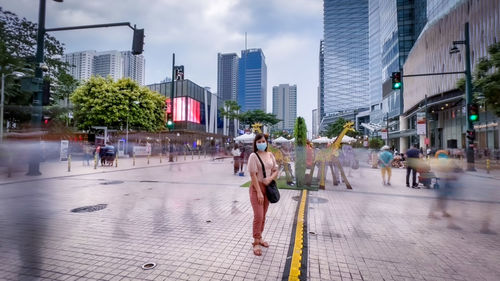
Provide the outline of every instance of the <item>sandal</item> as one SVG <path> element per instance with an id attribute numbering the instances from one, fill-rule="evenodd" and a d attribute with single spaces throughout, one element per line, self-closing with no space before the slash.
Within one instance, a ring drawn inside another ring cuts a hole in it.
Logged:
<path id="1" fill-rule="evenodd" d="M 262 251 L 260 247 L 260 243 L 256 242 L 257 243 L 252 243 L 253 247 L 253 251 L 254 255 L 259 256 L 260 256 L 262 255 Z M 255 247 L 258 246 L 258 248 Z"/>
<path id="2" fill-rule="evenodd" d="M 268 248 L 269 247 L 269 243 L 264 241 L 260 241 L 260 245 L 266 248 Z"/>

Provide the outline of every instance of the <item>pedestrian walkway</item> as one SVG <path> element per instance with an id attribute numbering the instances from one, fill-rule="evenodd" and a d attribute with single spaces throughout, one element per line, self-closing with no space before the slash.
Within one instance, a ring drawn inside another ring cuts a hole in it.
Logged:
<path id="1" fill-rule="evenodd" d="M 247 188 L 239 187 L 249 178 L 233 176 L 231 160 L 213 161 L 201 158 L 176 163 L 142 164 L 141 168 L 128 167 L 102 168 L 102 172 L 92 172 L 48 178 L 0 185 L 0 280 L 281 280 L 287 271 L 286 264 L 292 257 L 289 253 L 301 192 L 297 190 L 281 190 L 281 201 L 269 207 L 264 236 L 271 246 L 263 249 L 263 256 L 253 256 L 251 243 L 253 215 Z M 464 175 L 464 183 L 479 181 L 474 191 L 466 191 L 449 202 L 449 209 L 457 227 L 448 228 L 446 218 L 432 219 L 427 216 L 436 198 L 434 190 L 405 188 L 403 170 L 394 170 L 393 186 L 383 186 L 378 169 L 363 167 L 351 172 L 350 180 L 354 190 L 346 190 L 344 184 L 334 187 L 330 178 L 326 183 L 326 190 L 308 193 L 304 219 L 304 240 L 303 257 L 308 265 L 301 278 L 309 280 L 497 280 L 500 275 L 499 216 L 490 215 L 490 234 L 484 234 L 479 231 L 488 214 L 500 213 L 500 196 L 495 192 L 496 180 Z M 95 205 L 94 212 L 75 213 L 70 210 Z M 150 261 L 157 265 L 146 271 L 140 267 Z"/>
<path id="2" fill-rule="evenodd" d="M 0 184 L 29 181 L 47 178 L 82 175 L 87 174 L 104 173 L 120 171 L 132 169 L 139 169 L 173 164 L 174 163 L 188 163 L 192 161 L 199 161 L 213 159 L 208 155 L 191 153 L 193 154 L 186 154 L 176 155 L 172 158 L 173 162 L 169 162 L 169 157 L 164 155 L 160 157 L 159 155 L 148 157 L 144 156 L 136 157 L 118 157 L 118 161 L 116 161 L 111 165 L 102 166 L 99 162 L 96 166 L 93 158 L 87 166 L 87 162 L 79 158 L 69 161 L 61 161 L 53 160 L 40 163 L 41 176 L 27 176 L 28 164 L 22 165 L 18 165 L 10 177 L 7 176 L 7 167 L 2 167 L 0 175 Z M 221 155 L 216 157 L 219 159 L 226 157 Z"/>

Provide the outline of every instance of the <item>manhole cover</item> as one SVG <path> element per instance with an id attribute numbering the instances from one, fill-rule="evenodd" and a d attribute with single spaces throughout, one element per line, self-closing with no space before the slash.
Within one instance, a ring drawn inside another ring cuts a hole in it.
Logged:
<path id="1" fill-rule="evenodd" d="M 150 262 L 151 263 L 146 263 L 141 266 L 141 267 L 143 270 L 154 269 L 152 268 L 156 267 L 156 263 Z"/>
<path id="2" fill-rule="evenodd" d="M 101 183 L 101 185 L 105 185 L 120 184 L 125 182 L 123 181 L 121 181 L 117 180 L 115 181 L 109 181 Z"/>
<path id="3" fill-rule="evenodd" d="M 78 213 L 93 212 L 101 210 L 106 208 L 107 206 L 107 204 L 97 204 L 99 205 L 87 206 L 76 208 L 71 210 L 71 212 Z"/>

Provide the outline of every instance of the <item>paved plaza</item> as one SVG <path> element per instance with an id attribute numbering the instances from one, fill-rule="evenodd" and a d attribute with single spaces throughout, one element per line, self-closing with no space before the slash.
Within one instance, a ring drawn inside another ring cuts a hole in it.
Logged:
<path id="1" fill-rule="evenodd" d="M 296 190 L 281 190 L 281 201 L 269 207 L 264 237 L 272 245 L 260 257 L 254 256 L 251 248 L 253 215 L 247 188 L 240 187 L 249 177 L 233 176 L 231 160 L 227 158 L 217 161 L 197 156 L 173 163 L 153 157 L 148 165 L 145 158 L 138 159 L 134 167 L 130 159 L 124 159 L 117 167 L 85 167 L 75 160 L 71 173 L 67 171 L 64 163 L 47 163 L 40 178 L 26 177 L 20 174 L 0 179 L 0 280 L 283 280 L 300 192 Z M 403 170 L 395 170 L 391 186 L 382 186 L 379 171 L 362 164 L 360 169 L 351 172 L 350 180 L 354 190 L 346 190 L 342 184 L 334 187 L 329 178 L 326 190 L 309 192 L 306 216 L 306 244 L 307 280 L 500 280 L 500 185 L 495 176 L 464 174 L 452 199 L 448 201 L 448 211 L 452 217 L 446 218 L 437 213 L 433 219 L 428 216 L 436 201 L 436 194 L 434 190 L 405 188 Z M 99 205 L 103 209 L 92 212 L 70 212 L 76 208 Z M 157 264 L 153 269 L 145 270 L 140 267 L 149 261 Z M 486 224 L 489 231 L 483 231 Z"/>

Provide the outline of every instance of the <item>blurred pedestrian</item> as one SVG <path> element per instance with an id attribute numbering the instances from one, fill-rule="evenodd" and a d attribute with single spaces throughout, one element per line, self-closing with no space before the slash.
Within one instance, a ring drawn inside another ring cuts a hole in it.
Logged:
<path id="1" fill-rule="evenodd" d="M 247 162 L 247 152 L 246 154 L 247 148 L 243 144 L 240 148 L 240 153 L 241 151 L 240 158 L 240 169 L 239 174 L 240 176 L 244 176 L 244 166 Z"/>
<path id="2" fill-rule="evenodd" d="M 412 174 L 412 188 L 418 188 L 418 184 L 416 181 L 416 166 L 418 165 L 418 161 L 420 156 L 420 151 L 413 144 L 410 149 L 406 152 L 407 167 L 406 180 L 406 186 L 410 188 L 410 184 L 409 177 L 410 179 L 410 174 Z"/>
<path id="3" fill-rule="evenodd" d="M 84 154 L 83 165 L 85 165 L 85 162 L 87 166 L 90 166 L 91 150 L 92 150 L 89 144 L 87 143 L 85 143 L 83 149 Z"/>
<path id="4" fill-rule="evenodd" d="M 270 152 L 267 151 L 268 142 L 266 136 L 262 134 L 256 134 L 253 144 L 253 152 L 248 159 L 248 168 L 251 178 L 251 184 L 249 189 L 250 199 L 254 214 L 253 225 L 253 234 L 254 242 L 252 243 L 253 247 L 253 253 L 257 256 L 263 255 L 261 247 L 269 247 L 269 243 L 264 241 L 262 238 L 262 233 L 264 229 L 266 213 L 269 205 L 266 193 L 266 187 L 271 181 L 276 179 L 278 175 L 278 167 L 274 155 Z M 264 178 L 263 169 L 266 171 L 266 178 Z"/>
<path id="5" fill-rule="evenodd" d="M 438 150 L 435 155 L 435 160 L 433 163 L 433 168 L 436 172 L 437 176 L 439 179 L 439 186 L 437 190 L 437 201 L 434 208 L 431 208 L 429 215 L 430 218 L 437 218 L 434 214 L 436 212 L 441 212 L 443 217 L 448 218 L 448 228 L 461 229 L 453 223 L 452 216 L 448 213 L 447 208 L 447 202 L 454 193 L 456 188 L 456 184 L 458 177 L 457 171 L 459 170 L 455 166 L 454 161 L 450 158 L 448 152 L 442 150 Z"/>
<path id="6" fill-rule="evenodd" d="M 231 151 L 232 157 L 233 155 L 234 167 L 234 175 L 235 175 L 240 171 L 241 159 L 241 152 L 237 143 L 235 143 L 233 148 Z"/>
<path id="7" fill-rule="evenodd" d="M 389 151 L 389 147 L 386 145 L 381 148 L 381 152 L 379 154 L 379 161 L 381 168 L 381 173 L 383 181 L 383 185 L 387 185 L 386 184 L 390 186 L 390 180 L 392 175 L 391 164 L 392 166 L 393 157 L 394 159 L 393 154 Z M 387 174 L 387 182 L 386 179 L 386 172 Z"/>

